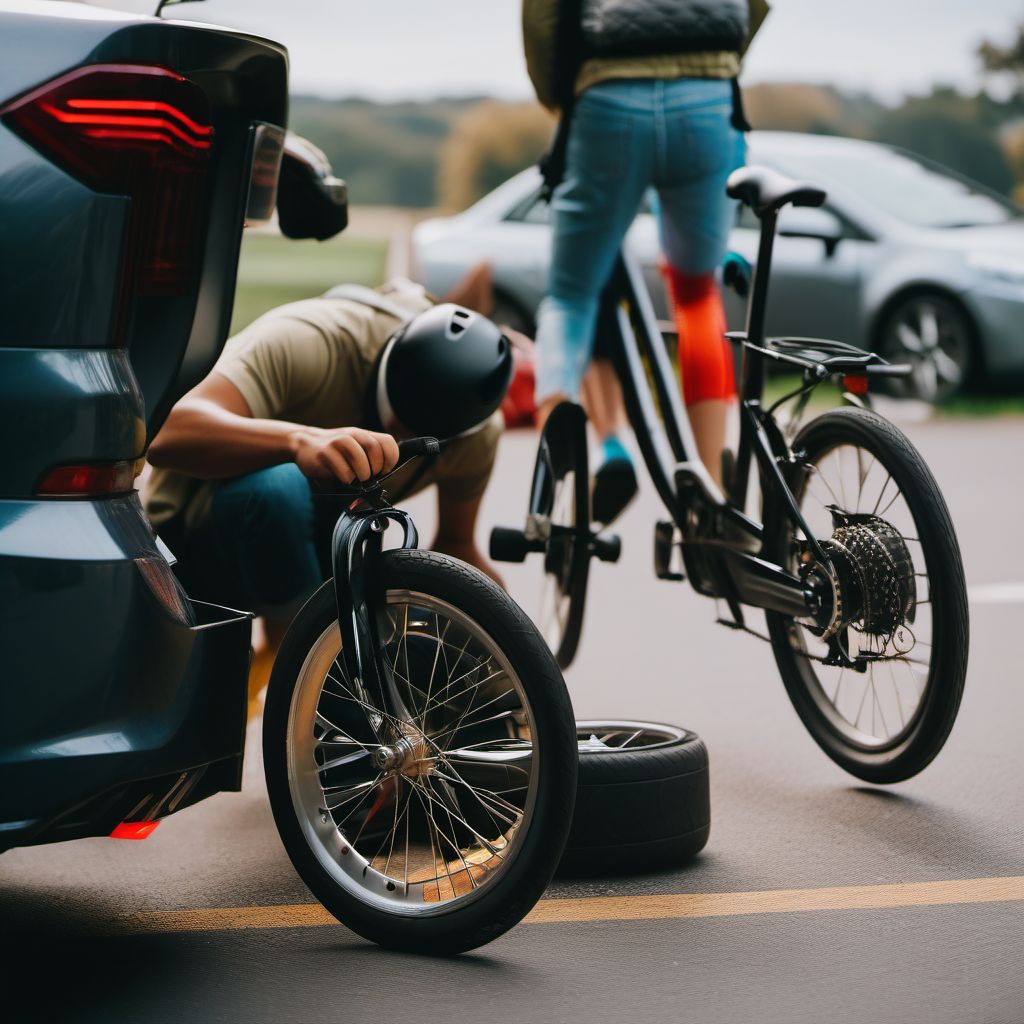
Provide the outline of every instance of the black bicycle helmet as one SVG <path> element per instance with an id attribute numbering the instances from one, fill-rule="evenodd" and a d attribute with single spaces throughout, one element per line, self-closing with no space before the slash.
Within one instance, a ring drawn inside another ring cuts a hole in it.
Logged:
<path id="1" fill-rule="evenodd" d="M 451 303 L 443 303 L 420 313 L 399 329 L 389 341 L 381 365 L 383 390 L 394 417 L 414 435 L 434 436 L 443 439 L 459 435 L 483 423 L 500 406 L 511 380 L 514 365 L 510 344 L 495 324 L 486 317 Z"/>

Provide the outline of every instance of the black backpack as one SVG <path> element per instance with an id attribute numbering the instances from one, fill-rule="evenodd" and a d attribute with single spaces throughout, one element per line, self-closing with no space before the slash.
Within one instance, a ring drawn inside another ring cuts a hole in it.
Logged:
<path id="1" fill-rule="evenodd" d="M 746 34 L 746 0 L 651 0 L 560 0 L 556 33 L 557 60 L 555 90 L 560 112 L 559 122 L 552 145 L 539 164 L 543 180 L 542 195 L 548 202 L 564 176 L 571 121 L 576 99 L 575 83 L 585 60 L 593 56 L 633 56 L 676 51 L 693 52 L 709 49 L 740 49 Z M 740 131 L 751 130 L 744 113 L 738 79 L 733 79 L 733 126 Z M 683 4 L 690 22 L 688 35 L 683 33 L 683 19 L 673 21 L 670 15 L 679 13 Z"/>

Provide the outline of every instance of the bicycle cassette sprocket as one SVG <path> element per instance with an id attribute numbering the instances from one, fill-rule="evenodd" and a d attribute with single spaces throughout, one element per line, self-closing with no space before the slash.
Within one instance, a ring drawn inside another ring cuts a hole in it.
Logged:
<path id="1" fill-rule="evenodd" d="M 915 573 L 912 557 L 901 534 L 887 521 L 872 515 L 852 515 L 833 508 L 834 533 L 821 544 L 836 570 L 837 597 L 830 622 L 823 635 L 826 639 L 845 626 L 852 626 L 860 632 L 888 639 L 902 624 L 913 622 L 917 600 Z"/>

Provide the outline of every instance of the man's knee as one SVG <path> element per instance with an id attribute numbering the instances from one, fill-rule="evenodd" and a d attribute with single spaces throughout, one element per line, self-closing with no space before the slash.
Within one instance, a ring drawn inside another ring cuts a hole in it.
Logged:
<path id="1" fill-rule="evenodd" d="M 298 532 L 308 535 L 312 510 L 312 502 L 308 482 L 296 465 L 282 464 L 252 473 L 226 482 L 219 487 L 217 504 L 227 508 L 232 519 L 241 511 L 241 522 L 235 522 L 234 526 L 280 536 Z"/>

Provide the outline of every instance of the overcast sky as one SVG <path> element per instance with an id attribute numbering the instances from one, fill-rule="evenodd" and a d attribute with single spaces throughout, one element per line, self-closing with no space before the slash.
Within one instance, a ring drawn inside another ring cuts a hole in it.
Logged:
<path id="1" fill-rule="evenodd" d="M 208 0 L 179 7 L 175 15 L 241 27 L 278 39 L 290 47 L 292 91 L 391 99 L 481 93 L 520 98 L 531 94 L 521 50 L 518 0 Z M 832 82 L 894 100 L 906 92 L 921 92 L 940 81 L 968 88 L 976 87 L 978 66 L 973 52 L 981 37 L 1007 38 L 1016 22 L 1024 22 L 1024 0 L 772 0 L 773 11 L 750 51 L 744 78 L 747 83 L 770 80 Z"/>

